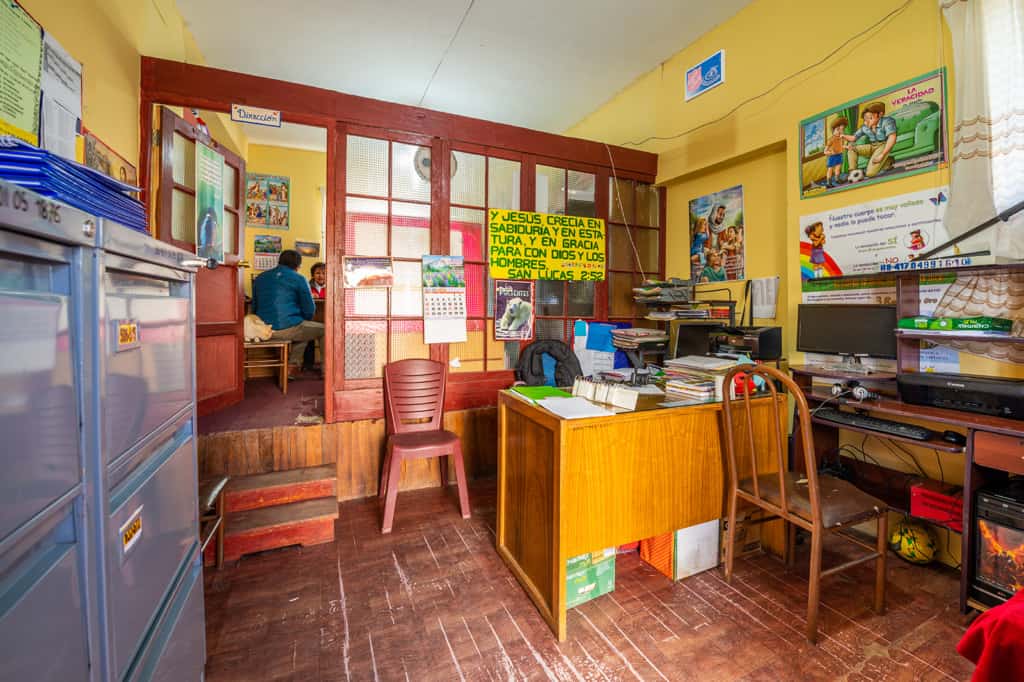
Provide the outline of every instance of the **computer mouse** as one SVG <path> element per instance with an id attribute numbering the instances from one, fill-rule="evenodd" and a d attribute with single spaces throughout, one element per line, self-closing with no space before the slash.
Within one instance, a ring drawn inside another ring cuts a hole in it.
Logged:
<path id="1" fill-rule="evenodd" d="M 950 430 L 945 430 L 942 435 L 943 440 L 950 443 L 962 446 L 966 446 L 966 436 L 958 432 Z"/>

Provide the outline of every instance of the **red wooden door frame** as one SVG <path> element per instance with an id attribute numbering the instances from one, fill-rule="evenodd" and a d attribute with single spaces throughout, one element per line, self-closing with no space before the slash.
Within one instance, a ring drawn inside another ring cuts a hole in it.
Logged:
<path id="1" fill-rule="evenodd" d="M 218 266 L 218 271 L 198 270 L 195 281 L 197 303 L 201 291 L 206 295 L 213 293 L 204 289 L 214 286 L 225 287 L 224 295 L 230 299 L 224 309 L 230 311 L 229 319 L 202 322 L 204 309 L 197 304 L 195 315 L 197 378 L 197 389 L 200 382 L 199 355 L 201 351 L 199 339 L 214 337 L 234 337 L 235 381 L 230 389 L 208 396 L 197 395 L 197 412 L 201 416 L 240 402 L 244 397 L 244 304 L 241 262 L 241 250 L 243 246 L 245 161 L 207 136 L 166 107 L 161 107 L 159 186 L 156 207 L 156 238 L 195 253 L 195 244 L 174 239 L 172 229 L 173 193 L 175 189 L 193 194 L 195 190 L 175 182 L 173 176 L 173 138 L 176 133 L 188 139 L 205 143 L 215 148 L 225 159 L 225 163 L 236 170 L 236 195 L 233 209 L 225 208 L 235 214 L 235 253 L 225 253 L 224 263 Z"/>
<path id="2" fill-rule="evenodd" d="M 607 168 L 611 156 L 619 176 L 652 183 L 657 175 L 657 154 L 409 106 L 396 104 L 305 85 L 150 57 L 141 57 L 140 138 L 140 181 L 147 204 L 152 152 L 152 107 L 159 104 L 194 107 L 217 112 L 229 112 L 232 103 L 281 110 L 283 121 L 325 128 L 328 134 L 327 157 L 327 201 L 326 260 L 335 290 L 341 292 L 341 258 L 345 213 L 345 135 L 345 127 L 397 131 L 433 138 L 434 158 L 447 160 L 444 149 L 478 146 L 488 149 L 488 154 L 501 156 L 501 150 L 523 156 L 523 171 L 521 187 L 522 205 L 526 207 L 534 192 L 533 167 L 537 160 L 566 167 L 582 165 Z M 325 354 L 324 378 L 326 422 L 380 415 L 381 408 L 365 405 L 370 393 L 381 393 L 381 388 L 348 392 L 335 390 L 335 375 L 343 376 L 343 364 L 338 368 L 337 349 Z M 508 384 L 512 372 L 454 374 L 446 397 L 447 409 L 493 405 L 494 390 Z M 343 337 L 334 331 L 343 318 L 344 296 L 335 296 L 326 313 L 325 348 L 336 349 Z"/>

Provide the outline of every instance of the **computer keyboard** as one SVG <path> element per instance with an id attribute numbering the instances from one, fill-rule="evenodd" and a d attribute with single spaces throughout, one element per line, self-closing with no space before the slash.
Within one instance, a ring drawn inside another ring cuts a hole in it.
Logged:
<path id="1" fill-rule="evenodd" d="M 813 416 L 836 424 L 866 429 L 886 434 L 917 440 L 928 440 L 933 436 L 933 432 L 928 429 L 914 425 L 848 412 L 841 411 L 834 408 L 824 407 L 812 411 Z"/>
<path id="2" fill-rule="evenodd" d="M 877 371 L 873 368 L 859 364 L 849 364 L 811 365 L 807 369 L 824 373 L 855 375 L 869 375 Z"/>

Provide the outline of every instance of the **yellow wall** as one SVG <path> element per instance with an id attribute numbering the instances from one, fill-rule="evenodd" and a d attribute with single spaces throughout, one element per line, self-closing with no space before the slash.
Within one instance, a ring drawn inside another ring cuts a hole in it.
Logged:
<path id="1" fill-rule="evenodd" d="M 689 277 L 688 203 L 692 198 L 743 183 L 747 276 L 781 275 L 779 313 L 773 324 L 783 325 L 785 350 L 792 362 L 800 362 L 795 346 L 796 307 L 801 297 L 798 254 L 800 216 L 949 183 L 947 169 L 809 200 L 800 200 L 798 173 L 799 121 L 822 110 L 942 67 L 952 68 L 952 49 L 935 0 L 912 0 L 906 9 L 817 66 L 729 115 L 730 110 L 825 56 L 843 42 L 901 6 L 891 0 L 863 0 L 851 6 L 808 0 L 757 0 L 632 84 L 565 133 L 619 145 L 655 135 L 674 139 L 648 142 L 640 148 L 659 153 L 659 181 L 668 191 L 666 276 Z M 726 53 L 726 83 L 686 104 L 684 100 L 684 71 L 723 47 Z M 865 448 L 884 466 L 906 471 L 914 469 L 874 439 Z M 962 483 L 961 457 L 942 454 L 943 474 L 948 482 Z M 911 448 L 928 476 L 940 478 L 933 451 Z M 958 534 L 945 554 L 945 531 L 936 531 L 945 563 L 959 560 Z M 948 92 L 953 92 L 953 73 L 948 73 Z M 742 294 L 742 284 L 734 284 L 736 297 Z M 677 137 L 698 125 L 701 129 Z"/>
<path id="2" fill-rule="evenodd" d="M 747 157 L 740 162 L 724 164 L 691 174 L 669 186 L 667 202 L 667 225 L 686 225 L 688 221 L 688 200 L 697 197 L 741 184 L 744 188 L 745 275 L 750 278 L 765 277 L 786 274 L 786 240 L 778 238 L 786 221 L 785 187 L 786 149 L 779 145 Z M 689 236 L 684 234 L 685 243 L 680 246 L 679 237 L 674 234 L 666 250 L 666 267 L 668 274 L 681 277 L 689 277 Z M 776 319 L 755 319 L 756 324 L 782 325 L 785 333 L 792 331 L 787 325 L 788 313 L 786 306 L 780 306 Z M 724 299 L 727 295 L 711 290 L 723 288 L 723 282 L 697 285 L 697 292 L 704 298 Z M 742 299 L 743 285 L 742 281 L 728 286 L 736 300 Z M 743 305 L 737 304 L 737 316 L 744 312 Z"/>
<path id="3" fill-rule="evenodd" d="M 798 216 L 948 183 L 948 172 L 944 170 L 804 201 L 800 200 L 798 179 L 799 121 L 829 107 L 944 66 L 951 68 L 952 51 L 935 1 L 912 0 L 902 13 L 848 45 L 821 66 L 815 67 L 727 116 L 729 110 L 827 55 L 841 43 L 900 6 L 888 0 L 864 0 L 852 8 L 805 0 L 758 0 L 629 86 L 606 104 L 568 130 L 565 134 L 621 144 L 655 135 L 669 138 L 700 125 L 705 127 L 674 139 L 648 142 L 640 148 L 659 153 L 659 181 L 668 189 L 667 275 L 687 277 L 686 258 L 689 247 L 686 205 L 691 198 L 745 181 L 744 213 L 759 212 L 775 217 L 766 225 L 749 220 L 747 262 L 753 276 L 768 274 L 774 266 L 781 277 L 779 322 L 794 318 L 801 291 L 798 264 Z M 683 91 L 685 70 L 719 49 L 726 51 L 726 83 L 687 103 Z M 784 147 L 785 163 L 772 172 L 783 172 L 782 182 L 762 172 L 763 158 Z M 783 260 L 773 248 L 769 261 L 762 250 L 750 248 L 753 241 L 782 247 Z M 767 205 L 759 207 L 750 197 L 755 193 L 766 196 Z M 717 186 L 702 181 L 709 173 L 722 181 Z M 787 348 L 793 356 L 795 337 L 787 334 Z M 742 286 L 733 285 L 738 296 Z"/>
<path id="4" fill-rule="evenodd" d="M 286 176 L 290 177 L 291 221 L 289 230 L 285 231 L 261 227 L 245 228 L 245 256 L 252 264 L 254 253 L 254 239 L 257 234 L 279 235 L 282 239 L 282 249 L 294 248 L 295 240 L 321 243 L 321 252 L 318 258 L 304 257 L 300 272 L 309 278 L 311 266 L 318 261 L 326 261 L 324 246 L 321 242 L 322 202 L 319 188 L 326 186 L 326 153 L 288 148 L 252 144 L 248 146 L 247 172 Z M 245 278 L 246 292 L 251 293 L 251 280 L 248 274 L 259 274 L 254 270 L 250 270 Z"/>
<path id="5" fill-rule="evenodd" d="M 172 0 L 20 0 L 25 9 L 77 59 L 83 63 L 84 97 L 83 124 L 118 153 L 137 166 L 139 155 L 140 56 L 144 55 L 200 64 L 206 63 Z M 224 116 L 219 114 L 206 119 L 212 135 L 233 150 L 244 155 L 246 144 L 243 131 Z"/>

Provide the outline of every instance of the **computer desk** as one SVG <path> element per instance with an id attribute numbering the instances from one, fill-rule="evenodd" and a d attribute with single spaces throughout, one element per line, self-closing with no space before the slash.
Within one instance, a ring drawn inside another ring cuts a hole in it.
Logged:
<path id="1" fill-rule="evenodd" d="M 868 411 L 879 418 L 916 423 L 941 431 L 946 429 L 967 430 L 967 446 L 958 446 L 936 436 L 926 442 L 845 425 L 840 425 L 811 416 L 816 462 L 826 453 L 835 452 L 839 447 L 839 429 L 867 434 L 881 439 L 963 455 L 964 461 L 963 530 L 961 541 L 961 567 L 960 608 L 965 614 L 970 607 L 982 610 L 988 607 L 970 597 L 969 589 L 975 568 L 975 545 L 973 541 L 975 524 L 974 495 L 988 483 L 1005 478 L 1005 474 L 1024 474 L 1024 421 L 1015 420 L 949 409 L 904 403 L 897 398 L 882 397 L 877 400 L 858 401 L 851 398 L 835 398 L 828 389 L 813 385 L 813 378 L 866 381 L 892 381 L 894 390 L 896 374 L 880 372 L 867 375 L 842 374 L 811 366 L 790 366 L 793 378 L 803 391 L 812 409 L 826 401 L 831 405 L 845 406 Z M 894 511 L 909 514 L 909 490 L 890 486 L 893 470 L 844 456 L 841 462 L 855 473 L 857 486 L 887 503 Z M 799 425 L 796 421 L 794 433 L 793 469 L 803 470 L 805 460 L 800 446 Z"/>
<path id="2" fill-rule="evenodd" d="M 499 438 L 496 549 L 560 641 L 566 640 L 566 561 L 570 558 L 722 518 L 726 467 L 721 440 L 721 402 L 626 412 L 612 416 L 567 420 L 504 390 L 498 400 Z M 771 438 L 772 398 L 753 398 L 752 418 L 756 441 Z M 785 547 L 781 527 L 762 535 L 766 547 L 780 555 Z M 758 471 L 769 473 L 777 470 L 774 453 L 758 452 Z M 745 435 L 736 439 L 741 467 L 750 467 Z M 786 396 L 777 397 L 774 407 L 785 420 Z"/>

